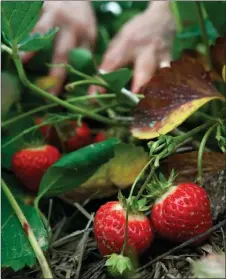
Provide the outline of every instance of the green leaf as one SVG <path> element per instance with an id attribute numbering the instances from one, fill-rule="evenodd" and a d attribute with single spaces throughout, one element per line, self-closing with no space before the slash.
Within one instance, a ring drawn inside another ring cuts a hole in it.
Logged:
<path id="1" fill-rule="evenodd" d="M 88 74 L 92 74 L 96 71 L 95 69 L 95 65 L 94 65 L 92 53 L 88 50 L 83 48 L 75 48 L 77 49 L 73 49 L 69 52 L 68 57 L 69 62 L 73 67 L 79 71 L 80 71 L 84 72 Z"/>
<path id="2" fill-rule="evenodd" d="M 1 5 L 2 11 L 2 30 L 6 39 L 7 39 L 11 45 L 13 41 L 18 43 L 25 39 L 29 34 L 32 30 L 38 20 L 43 3 L 43 1 L 3 1 Z"/>
<path id="3" fill-rule="evenodd" d="M 20 86 L 18 78 L 14 75 L 10 73 L 6 72 L 2 72 L 1 77 L 2 84 L 1 85 L 1 91 L 2 89 L 1 96 L 1 102 L 2 100 L 1 109 L 2 107 L 1 114 L 4 119 L 7 115 L 7 114 L 12 106 L 14 104 L 19 101 L 20 95 Z"/>
<path id="4" fill-rule="evenodd" d="M 46 33 L 45 34 L 35 33 L 26 38 L 25 40 L 21 42 L 19 46 L 18 46 L 20 50 L 25 51 L 36 51 L 46 47 L 49 46 L 49 45 L 53 39 L 56 33 L 58 32 L 59 28 L 55 27 L 56 28 L 52 28 Z"/>
<path id="5" fill-rule="evenodd" d="M 95 173 L 100 166 L 105 163 L 114 156 L 114 146 L 119 143 L 119 139 L 111 139 L 96 144 L 92 144 L 86 147 L 71 153 L 64 156 L 48 169 L 43 178 L 41 182 L 37 199 L 39 200 L 42 196 L 58 195 L 66 192 L 80 186 L 83 183 L 91 176 Z"/>
<path id="6" fill-rule="evenodd" d="M 110 273 L 114 276 L 116 276 L 124 274 L 124 275 L 129 273 L 130 272 L 134 269 L 133 266 L 132 260 L 128 257 L 122 256 L 124 255 L 120 255 L 113 253 L 106 262 L 105 265 L 108 269 Z"/>
<path id="7" fill-rule="evenodd" d="M 85 197 L 99 198 L 106 197 L 116 193 L 120 189 L 124 189 L 132 185 L 135 180 L 137 176 L 143 168 L 148 162 L 148 153 L 141 147 L 136 146 L 132 144 L 128 144 L 120 143 L 115 146 L 114 151 L 114 158 L 102 165 L 84 182 L 79 189 L 73 189 L 66 197 L 72 200 L 76 200 L 81 192 Z"/>
<path id="8" fill-rule="evenodd" d="M 102 79 L 108 83 L 110 89 L 114 92 L 120 92 L 120 91 L 127 83 L 131 78 L 132 74 L 132 70 L 126 68 L 122 68 L 113 72 L 108 73 L 99 75 Z"/>
<path id="9" fill-rule="evenodd" d="M 2 161 L 1 162 L 4 167 L 8 169 L 11 169 L 11 160 L 14 153 L 20 149 L 27 143 L 31 143 L 32 141 L 41 140 L 43 139 L 43 135 L 41 133 L 39 129 L 36 130 L 31 132 L 16 140 L 5 147 L 1 147 L 2 157 L 1 156 Z M 17 136 L 23 131 L 25 131 L 35 125 L 30 115 L 9 125 L 4 129 L 3 128 L 2 139 L 2 146 L 13 139 L 13 138 Z M 10 110 L 10 111 L 7 116 L 8 116 L 10 120 L 11 118 L 15 117 L 20 113 L 13 110 Z"/>
<path id="10" fill-rule="evenodd" d="M 4 192 L 2 192 L 1 205 L 2 210 L 1 231 L 1 242 L 2 246 L 1 255 L 1 263 L 2 267 L 10 267 L 16 271 L 26 266 L 32 267 L 36 262 L 36 257 L 24 231 L 13 209 L 5 196 Z M 46 250 L 48 246 L 47 237 L 47 233 L 43 225 L 42 221 L 35 208 L 24 203 L 26 196 L 24 196 L 23 192 L 18 188 L 16 179 L 12 176 L 8 175 L 3 175 L 4 179 L 10 189 L 14 194 L 20 207 L 27 219 L 42 249 Z"/>
<path id="11" fill-rule="evenodd" d="M 224 36 L 226 23 L 226 15 L 225 17 L 226 9 L 226 2 L 224 1 L 204 1 L 202 2 L 205 8 L 209 18 L 216 29 L 218 31 L 219 35 Z"/>
<path id="12" fill-rule="evenodd" d="M 188 27 L 183 29 L 181 32 L 176 34 L 173 44 L 173 52 L 172 54 L 174 59 L 178 59 L 180 57 L 183 50 L 191 49 L 195 49 L 196 48 L 198 44 L 202 44 L 203 42 L 201 32 L 198 24 L 194 25 L 192 25 Z M 213 43 L 216 39 L 218 36 L 218 34 L 211 21 L 207 20 L 205 20 L 205 29 L 206 29 L 209 41 Z"/>

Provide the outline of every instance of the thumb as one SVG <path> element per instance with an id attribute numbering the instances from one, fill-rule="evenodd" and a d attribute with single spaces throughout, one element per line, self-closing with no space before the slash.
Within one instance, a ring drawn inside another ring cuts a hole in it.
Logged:
<path id="1" fill-rule="evenodd" d="M 132 92 L 137 93 L 138 93 L 139 89 L 146 83 L 148 82 L 155 72 L 157 68 L 156 49 L 154 45 L 151 45 L 139 54 L 135 62 L 134 71 L 134 76 L 132 86 Z"/>

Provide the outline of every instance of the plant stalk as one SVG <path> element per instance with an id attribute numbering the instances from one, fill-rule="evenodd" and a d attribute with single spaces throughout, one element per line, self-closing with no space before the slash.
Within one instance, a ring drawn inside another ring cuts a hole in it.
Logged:
<path id="1" fill-rule="evenodd" d="M 197 127 L 189 131 L 183 135 L 179 136 L 178 135 L 175 139 L 177 147 L 179 146 L 185 141 L 192 139 L 193 136 L 205 129 L 212 125 L 214 122 L 215 121 L 210 121 Z"/>
<path id="2" fill-rule="evenodd" d="M 113 125 L 117 124 L 117 122 L 109 119 L 100 115 L 93 113 L 88 110 L 85 110 L 79 107 L 73 105 L 65 101 L 64 101 L 57 97 L 45 91 L 31 83 L 27 78 L 22 64 L 18 54 L 13 51 L 13 59 L 19 75 L 20 79 L 25 86 L 29 88 L 35 92 L 40 96 L 65 108 L 75 113 L 78 113 L 104 123 Z"/>
<path id="3" fill-rule="evenodd" d="M 127 247 L 128 241 L 128 226 L 129 212 L 129 208 L 127 204 L 126 212 L 126 216 L 125 229 L 125 233 L 123 246 L 121 251 L 121 255 L 122 255 L 124 256 L 126 251 L 125 251 Z"/>
<path id="4" fill-rule="evenodd" d="M 26 117 L 42 111 L 50 109 L 58 106 L 58 104 L 54 103 L 53 104 L 49 104 L 41 107 L 36 108 L 24 113 L 14 117 L 10 119 L 3 122 L 2 121 L 1 127 L 4 128 L 13 123 Z M 116 95 L 114 94 L 108 94 L 104 95 L 93 95 L 76 97 L 69 99 L 68 100 L 69 103 L 73 103 L 78 101 L 82 101 L 90 99 L 108 99 L 116 97 Z"/>
<path id="5" fill-rule="evenodd" d="M 107 84 L 102 83 L 97 81 L 98 80 L 80 80 L 82 81 L 78 81 L 67 84 L 65 87 L 66 90 L 69 91 L 73 90 L 75 87 L 83 85 L 95 85 L 105 87 L 107 87 Z"/>
<path id="6" fill-rule="evenodd" d="M 200 145 L 198 153 L 197 167 L 198 171 L 198 175 L 197 179 L 200 184 L 202 184 L 202 161 L 204 160 L 202 160 L 205 147 L 207 141 L 209 137 L 218 124 L 219 123 L 215 123 L 214 125 L 209 128 L 203 137 L 201 142 Z"/>
<path id="7" fill-rule="evenodd" d="M 11 55 L 12 55 L 12 49 L 7 46 L 3 44 L 1 44 L 1 49 Z"/>
<path id="8" fill-rule="evenodd" d="M 25 216 L 22 211 L 13 195 L 8 187 L 4 181 L 5 180 L 1 180 L 2 188 L 8 200 L 15 212 L 24 230 L 33 249 L 41 268 L 43 275 L 45 279 L 49 279 L 53 278 L 53 276 L 50 268 L 42 250 L 39 245 L 37 240 Z"/>
<path id="9" fill-rule="evenodd" d="M 205 46 L 206 52 L 206 56 L 209 69 L 210 71 L 212 68 L 212 64 L 211 57 L 210 53 L 209 46 L 208 38 L 206 29 L 204 19 L 202 8 L 202 3 L 199 1 L 195 1 L 197 12 L 198 19 L 200 28 L 203 41 L 203 42 Z"/>

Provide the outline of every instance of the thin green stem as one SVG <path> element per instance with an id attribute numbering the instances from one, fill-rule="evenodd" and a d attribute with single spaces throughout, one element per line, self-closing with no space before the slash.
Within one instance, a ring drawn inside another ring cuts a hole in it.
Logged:
<path id="1" fill-rule="evenodd" d="M 59 63 L 57 64 L 48 64 L 46 65 L 52 68 L 57 67 L 59 68 L 62 67 L 66 69 L 70 72 L 79 76 L 85 79 L 91 79 L 94 77 L 85 74 L 77 70 L 70 65 L 68 64 Z"/>
<path id="2" fill-rule="evenodd" d="M 19 57 L 17 53 L 14 52 L 13 59 L 19 75 L 20 79 L 23 83 L 25 86 L 29 88 L 35 92 L 40 96 L 65 108 L 75 113 L 78 113 L 96 120 L 103 123 L 108 124 L 116 125 L 117 123 L 116 121 L 112 120 L 84 109 L 71 104 L 45 91 L 31 83 L 27 78 L 23 68 L 23 66 Z"/>
<path id="3" fill-rule="evenodd" d="M 32 247 L 36 256 L 43 274 L 43 277 L 47 279 L 53 278 L 53 276 L 50 268 L 42 250 L 39 245 L 37 240 L 25 216 L 18 204 L 16 200 L 8 187 L 4 181 L 5 180 L 1 180 L 2 188 L 8 200 L 15 212 L 23 228 Z"/>
<path id="4" fill-rule="evenodd" d="M 175 147 L 169 153 L 167 149 L 164 149 L 161 153 L 156 156 L 155 155 L 155 160 L 151 170 L 144 183 L 140 189 L 137 195 L 137 199 L 139 199 L 153 175 L 155 170 L 157 169 L 159 165 L 159 161 L 169 155 L 173 153 L 183 142 L 188 140 L 188 139 L 193 137 L 196 134 L 206 128 L 210 126 L 213 122 L 211 121 L 210 123 L 204 124 L 199 126 L 188 132 L 187 133 L 177 137 L 173 140 L 175 140 Z M 135 182 L 131 189 L 130 196 L 131 198 L 132 194 L 131 192 L 134 190 L 135 184 Z M 136 184 L 137 182 L 141 176 L 143 169 L 139 175 L 138 174 L 138 179 L 136 179 Z"/>
<path id="5" fill-rule="evenodd" d="M 180 13 L 178 8 L 178 4 L 177 1 L 171 1 L 171 7 L 173 12 L 175 16 L 175 18 L 174 16 L 176 24 L 177 30 L 178 32 L 182 32 L 183 28 L 182 24 L 181 23 L 181 18 Z"/>
<path id="6" fill-rule="evenodd" d="M 130 193 L 128 199 L 129 200 L 131 200 L 133 193 L 137 183 L 140 179 L 146 170 L 153 160 L 153 157 L 144 167 L 136 178 L 131 188 Z"/>
<path id="7" fill-rule="evenodd" d="M 140 198 L 145 189 L 146 189 L 147 185 L 152 177 L 156 168 L 155 164 L 153 164 L 153 165 L 150 172 L 141 188 L 140 189 L 136 197 L 138 199 Z"/>
<path id="8" fill-rule="evenodd" d="M 193 136 L 205 129 L 212 125 L 214 122 L 215 121 L 210 121 L 205 124 L 203 124 L 189 131 L 185 134 L 182 135 L 175 138 L 175 141 L 176 145 L 180 145 L 181 144 L 185 142 L 183 141 L 187 141 L 193 138 Z"/>
<path id="9" fill-rule="evenodd" d="M 129 209 L 127 205 L 126 212 L 126 216 L 125 229 L 124 242 L 121 252 L 122 255 L 125 255 L 125 251 L 127 246 L 128 240 L 128 225 L 129 213 Z"/>
<path id="10" fill-rule="evenodd" d="M 78 118 L 78 115 L 68 115 L 70 116 L 66 116 L 62 117 L 59 119 L 54 120 L 54 122 L 48 121 L 42 123 L 38 125 L 35 125 L 23 131 L 19 134 L 12 138 L 3 145 L 2 146 L 1 148 L 4 148 L 11 144 L 20 138 L 33 131 L 34 131 L 39 128 L 45 125 L 52 124 L 52 123 L 56 124 L 66 120 L 73 119 L 77 116 Z M 117 105 L 115 104 L 110 104 L 112 105 L 107 105 L 104 107 L 93 110 L 94 113 L 100 112 L 109 108 L 115 107 Z"/>
<path id="11" fill-rule="evenodd" d="M 4 128 L 13 123 L 17 121 L 39 112 L 53 108 L 58 106 L 58 104 L 54 103 L 53 104 L 49 104 L 38 108 L 36 108 L 25 113 L 19 115 L 3 122 L 2 121 L 1 127 Z M 102 95 L 92 95 L 76 97 L 66 100 L 70 103 L 72 103 L 86 100 L 91 99 L 109 99 L 114 98 L 117 96 L 114 94 L 106 94 Z"/>
<path id="12" fill-rule="evenodd" d="M 12 49 L 9 47 L 3 44 L 1 44 L 1 49 L 11 55 L 12 55 Z"/>
<path id="13" fill-rule="evenodd" d="M 4 148 L 11 144 L 22 137 L 31 132 L 43 126 L 50 124 L 52 122 L 44 122 L 38 125 L 35 125 L 25 130 L 24 130 L 19 134 L 12 138 L 4 144 L 3 143 L 2 148 Z M 54 121 L 54 124 L 59 123 L 66 120 L 75 118 L 75 114 L 74 116 L 63 117 Z"/>
<path id="14" fill-rule="evenodd" d="M 2 121 L 1 127 L 4 128 L 13 123 L 29 116 L 42 111 L 45 110 L 47 110 L 56 106 L 56 104 L 49 104 L 47 105 L 33 109 L 29 111 L 14 117 L 10 119 L 3 122 Z"/>
<path id="15" fill-rule="evenodd" d="M 91 85 L 95 85 L 105 87 L 107 87 L 107 84 L 96 81 L 98 80 L 91 79 L 93 80 L 89 79 L 91 80 L 83 80 L 70 83 L 65 86 L 65 89 L 68 91 L 73 90 L 75 87 L 83 85 L 87 85 L 87 84 Z"/>
<path id="16" fill-rule="evenodd" d="M 209 128 L 203 137 L 201 142 L 200 145 L 198 153 L 197 167 L 198 171 L 198 175 L 197 179 L 200 184 L 202 184 L 202 160 L 205 147 L 207 141 L 209 137 L 213 131 L 219 123 L 215 123 L 212 127 Z"/>
<path id="17" fill-rule="evenodd" d="M 199 1 L 195 1 L 197 12 L 198 19 L 201 32 L 204 45 L 205 45 L 207 61 L 208 62 L 209 70 L 213 69 L 212 68 L 212 63 L 210 54 L 208 38 L 206 29 L 204 19 L 202 8 L 202 3 Z"/>

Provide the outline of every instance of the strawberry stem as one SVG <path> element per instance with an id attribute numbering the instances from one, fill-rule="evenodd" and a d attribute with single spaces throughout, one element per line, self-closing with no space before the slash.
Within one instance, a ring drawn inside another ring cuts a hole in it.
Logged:
<path id="1" fill-rule="evenodd" d="M 1 180 L 2 188 L 8 200 L 15 212 L 24 230 L 33 249 L 41 268 L 43 275 L 44 278 L 53 278 L 53 276 L 50 268 L 42 250 L 39 245 L 37 240 L 25 216 L 22 211 L 13 195 L 8 187 L 4 181 L 5 180 Z"/>
<path id="2" fill-rule="evenodd" d="M 115 125 L 119 123 L 118 122 L 107 118 L 93 112 L 71 104 L 45 91 L 33 84 L 28 80 L 23 67 L 20 57 L 19 58 L 17 47 L 13 47 L 13 59 L 19 76 L 22 83 L 27 87 L 38 94 L 40 96 L 63 107 L 75 113 L 78 113 L 91 118 L 100 122 L 111 125 Z"/>
<path id="3" fill-rule="evenodd" d="M 144 167 L 136 178 L 131 188 L 130 195 L 129 193 L 128 201 L 131 201 L 133 193 L 137 183 L 140 179 L 146 170 L 153 160 L 153 157 Z"/>
<path id="4" fill-rule="evenodd" d="M 133 192 L 138 181 L 141 177 L 144 171 L 149 165 L 149 164 L 153 163 L 151 170 L 144 183 L 140 189 L 136 197 L 138 199 L 140 198 L 143 192 L 146 188 L 155 171 L 159 166 L 159 161 L 167 156 L 168 156 L 174 152 L 179 146 L 189 139 L 190 139 L 195 135 L 208 127 L 213 124 L 213 120 L 207 123 L 199 126 L 195 128 L 183 135 L 172 138 L 172 145 L 173 146 L 169 151 L 168 148 L 167 143 L 158 145 L 156 141 L 156 149 L 159 150 L 163 148 L 162 152 L 156 155 L 152 155 L 152 158 L 148 163 L 143 169 L 137 177 L 131 189 L 130 194 L 128 199 L 131 199 Z"/>
<path id="5" fill-rule="evenodd" d="M 197 1 L 198 2 L 195 2 L 197 13 L 198 20 L 203 42 L 205 46 L 205 52 L 209 69 L 210 71 L 212 67 L 211 55 L 210 54 L 208 38 L 207 32 L 204 20 L 203 9 L 202 3 Z"/>
<path id="6" fill-rule="evenodd" d="M 198 171 L 197 181 L 202 185 L 202 169 L 203 155 L 206 143 L 209 137 L 213 131 L 219 123 L 215 123 L 212 127 L 209 128 L 203 137 L 201 142 L 200 145 L 198 153 L 197 167 Z"/>
<path id="7" fill-rule="evenodd" d="M 126 213 L 126 219 L 125 228 L 124 243 L 121 251 L 121 255 L 125 256 L 123 255 L 125 255 L 125 251 L 127 246 L 128 240 L 128 223 L 129 211 L 129 207 L 127 202 Z"/>
<path id="8" fill-rule="evenodd" d="M 65 89 L 68 91 L 73 90 L 75 87 L 83 85 L 94 85 L 101 86 L 106 88 L 107 86 L 107 84 L 105 83 L 98 82 L 98 81 L 94 79 L 91 79 L 87 80 L 83 80 L 70 83 L 65 86 Z"/>
<path id="9" fill-rule="evenodd" d="M 140 189 L 136 197 L 138 199 L 139 199 L 146 188 L 148 183 L 152 177 L 156 168 L 155 164 L 153 164 L 153 165 L 150 172 L 141 188 Z"/>
<path id="10" fill-rule="evenodd" d="M 50 104 L 39 107 L 19 115 L 3 122 L 2 121 L 1 127 L 4 128 L 13 123 L 29 116 L 48 109 L 53 108 L 58 106 L 58 104 L 54 103 L 52 104 Z M 88 100 L 91 99 L 111 99 L 116 97 L 116 94 L 107 94 L 103 95 L 93 95 L 83 96 L 71 98 L 67 100 L 70 104 L 71 103 Z"/>

